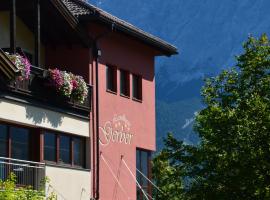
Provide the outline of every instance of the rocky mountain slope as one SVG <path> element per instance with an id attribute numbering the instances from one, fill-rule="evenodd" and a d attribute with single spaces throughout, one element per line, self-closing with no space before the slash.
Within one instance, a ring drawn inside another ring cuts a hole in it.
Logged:
<path id="1" fill-rule="evenodd" d="M 234 65 L 234 56 L 240 53 L 242 49 L 241 45 L 247 38 L 250 34 L 257 36 L 262 33 L 270 33 L 270 13 L 268 10 L 270 6 L 270 0 L 226 0 L 222 1 L 210 0 L 172 0 L 168 1 L 160 0 L 153 0 L 149 1 L 141 0 L 90 0 L 90 2 L 119 17 L 130 22 L 139 27 L 170 42 L 179 48 L 180 55 L 170 58 L 157 58 L 157 135 L 159 147 L 161 146 L 162 138 L 168 131 L 172 131 L 177 137 L 191 143 L 195 143 L 199 140 L 192 131 L 192 122 L 196 111 L 200 110 L 203 106 L 200 100 L 200 89 L 203 84 L 203 79 L 208 76 L 212 76 L 218 73 L 223 69 Z"/>

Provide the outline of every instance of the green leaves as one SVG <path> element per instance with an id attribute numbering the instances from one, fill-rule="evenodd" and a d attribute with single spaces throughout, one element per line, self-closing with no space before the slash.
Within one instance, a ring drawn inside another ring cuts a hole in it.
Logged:
<path id="1" fill-rule="evenodd" d="M 16 184 L 16 175 L 12 173 L 11 173 L 7 179 L 7 180 L 4 181 L 0 180 L 0 199 L 3 200 L 44 200 L 45 198 L 45 192 L 43 189 L 39 190 L 35 190 L 31 187 L 29 186 L 21 187 L 17 187 Z M 57 199 L 54 193 L 52 193 L 45 199 L 51 200 L 55 200 Z M 43 183 L 41 183 L 44 189 L 45 189 L 45 183 L 47 182 L 47 178 L 46 178 Z"/>
<path id="2" fill-rule="evenodd" d="M 183 144 L 183 142 L 175 140 L 170 134 L 165 141 L 165 147 L 162 151 L 154 160 L 154 177 L 159 185 L 166 193 L 170 195 L 168 199 L 215 199 L 234 200 L 251 199 L 253 200 L 270 199 L 270 104 L 270 44 L 266 35 L 262 35 L 259 39 L 253 37 L 249 37 L 248 41 L 243 45 L 244 51 L 242 55 L 238 56 L 236 65 L 232 69 L 223 71 L 216 77 L 206 79 L 205 85 L 202 89 L 203 102 L 205 103 L 205 109 L 201 110 L 196 117 L 194 128 L 201 139 L 201 143 L 196 147 Z M 175 184 L 176 188 L 172 188 L 171 184 Z M 159 196 L 159 199 L 167 199 Z"/>

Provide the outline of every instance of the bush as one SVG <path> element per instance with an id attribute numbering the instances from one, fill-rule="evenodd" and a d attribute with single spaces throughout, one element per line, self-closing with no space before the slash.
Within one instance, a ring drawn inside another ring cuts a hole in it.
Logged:
<path id="1" fill-rule="evenodd" d="M 13 173 L 11 173 L 7 179 L 7 180 L 4 181 L 0 180 L 0 199 L 3 200 L 44 200 L 46 196 L 45 194 L 45 190 L 44 190 L 46 182 L 48 182 L 48 178 L 45 178 L 44 181 L 41 182 L 41 187 L 39 188 L 44 188 L 39 190 L 34 190 L 31 186 L 21 187 L 17 187 L 16 184 L 16 175 Z M 52 193 L 48 198 L 47 196 L 47 200 L 57 200 L 56 195 Z"/>

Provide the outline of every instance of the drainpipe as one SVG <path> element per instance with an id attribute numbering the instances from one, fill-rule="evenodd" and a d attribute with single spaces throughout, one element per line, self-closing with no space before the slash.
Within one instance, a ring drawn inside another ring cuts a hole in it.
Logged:
<path id="1" fill-rule="evenodd" d="M 96 181 L 96 189 L 95 194 L 96 200 L 100 199 L 99 198 L 99 74 L 98 70 L 99 66 L 99 57 L 101 56 L 101 52 L 97 47 L 97 41 L 95 40 L 94 44 L 93 51 L 95 62 L 95 67 L 96 75 L 95 73 L 96 79 L 96 88 L 95 86 L 96 93 L 95 91 L 96 97 L 96 138 L 92 138 L 95 139 L 96 139 Z"/>
<path id="2" fill-rule="evenodd" d="M 101 57 L 101 53 L 102 53 L 100 49 L 98 49 L 98 44 L 97 46 L 98 40 L 99 40 L 104 37 L 111 33 L 114 29 L 115 25 L 113 22 L 111 25 L 111 30 L 104 33 L 98 36 L 94 39 L 93 52 L 94 57 L 95 61 L 95 65 L 96 75 L 95 73 L 96 79 L 96 88 L 95 86 L 96 92 L 96 135 L 96 185 L 95 198 L 97 200 L 99 200 L 100 196 L 99 182 L 100 176 L 100 157 L 99 138 L 100 140 L 99 133 L 99 71 L 98 73 L 99 65 L 99 58 Z"/>

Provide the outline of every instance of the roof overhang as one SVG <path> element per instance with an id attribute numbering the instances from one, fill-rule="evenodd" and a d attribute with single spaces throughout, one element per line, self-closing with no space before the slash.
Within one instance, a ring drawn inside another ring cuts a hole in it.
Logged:
<path id="1" fill-rule="evenodd" d="M 92 43 L 92 41 L 88 35 L 86 30 L 84 30 L 82 26 L 80 24 L 78 18 L 75 17 L 68 9 L 62 1 L 63 0 L 50 0 L 51 2 L 54 6 L 59 12 L 70 26 L 77 34 L 78 35 L 85 46 L 90 47 Z"/>
<path id="2" fill-rule="evenodd" d="M 139 40 L 145 44 L 150 46 L 155 49 L 161 52 L 161 54 L 163 54 L 167 56 L 170 56 L 178 54 L 178 52 L 177 48 L 162 40 L 152 35 L 143 33 L 140 31 L 132 29 L 118 22 L 106 17 L 106 16 L 99 14 L 98 17 L 95 17 L 96 20 L 103 22 L 107 24 L 112 27 L 113 27 L 114 30 L 122 32 Z"/>
<path id="3" fill-rule="evenodd" d="M 81 13 L 77 14 L 78 10 L 78 6 L 76 9 L 69 8 L 69 11 L 80 20 L 85 20 L 90 22 L 90 21 L 94 20 L 107 24 L 112 27 L 116 30 L 124 33 L 130 36 L 159 51 L 163 55 L 169 56 L 173 55 L 178 54 L 178 51 L 176 47 L 159 38 L 148 33 L 136 27 L 131 24 L 112 15 L 108 13 L 103 10 L 96 7 L 84 1 L 80 0 L 61 0 L 62 2 L 64 1 L 66 6 L 68 1 L 81 7 L 79 8 L 84 9 L 82 10 L 88 9 L 89 13 Z"/>

